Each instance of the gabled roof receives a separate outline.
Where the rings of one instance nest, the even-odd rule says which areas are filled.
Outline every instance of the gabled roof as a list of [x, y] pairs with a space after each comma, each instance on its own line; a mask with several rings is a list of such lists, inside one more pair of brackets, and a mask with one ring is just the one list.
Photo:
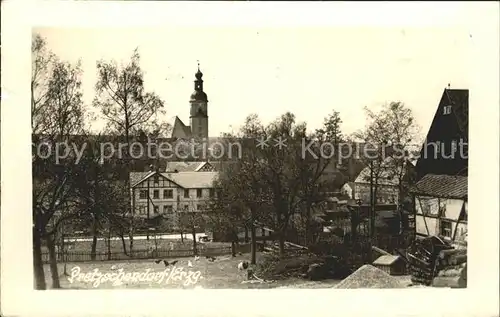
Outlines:
[[353, 182], [345, 182], [342, 186], [342, 187], [347, 186], [348, 186], [352, 189], [354, 189], [355, 183]]
[[130, 185], [132, 188], [136, 186], [151, 177], [157, 173], [162, 176], [170, 180], [178, 185], [183, 188], [213, 188], [213, 183], [218, 176], [218, 172], [196, 172], [192, 171], [186, 172], [165, 172], [161, 173], [152, 171], [153, 172], [130, 172]]
[[135, 186], [151, 176], [155, 173], [154, 171], [151, 171], [147, 172], [130, 172], [129, 175], [129, 179], [130, 187], [135, 187]]
[[208, 162], [203, 162], [194, 170], [197, 172], [205, 172], [216, 171], [216, 169], [213, 165]]
[[462, 199], [467, 198], [468, 190], [468, 176], [456, 176], [442, 175], [428, 174], [415, 184], [411, 190], [411, 192], [418, 195], [422, 195], [434, 197], [457, 199]]
[[189, 126], [186, 126], [178, 116], [175, 117], [174, 125], [172, 131], [172, 137], [179, 138], [187, 138], [191, 137], [191, 130]]
[[[383, 166], [390, 163], [391, 158], [389, 157], [384, 160], [383, 164], [380, 168], [381, 168], [379, 178], [377, 181], [378, 185], [394, 186], [398, 186], [398, 178], [393, 175], [394, 171], [394, 167], [387, 168]], [[363, 184], [370, 184], [370, 166], [366, 166], [355, 179], [354, 183]]]
[[162, 175], [183, 187], [184, 188], [213, 188], [213, 184], [219, 174], [216, 172], [180, 172], [178, 173], [160, 173]]

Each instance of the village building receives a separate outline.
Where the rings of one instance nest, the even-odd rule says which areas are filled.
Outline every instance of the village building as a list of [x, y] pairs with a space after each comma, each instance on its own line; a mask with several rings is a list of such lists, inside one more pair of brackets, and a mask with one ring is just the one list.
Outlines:
[[449, 242], [454, 243], [467, 232], [467, 217], [468, 213], [467, 204], [467, 176], [461, 176], [439, 175], [426, 174], [415, 186], [413, 192], [415, 196], [416, 212], [416, 235], [422, 237], [435, 235], [440, 237]]
[[422, 148], [420, 157], [416, 165], [416, 182], [411, 191], [414, 196], [415, 212], [415, 232], [417, 237], [422, 237], [436, 235], [455, 244], [467, 234], [468, 160], [468, 90], [445, 89], [432, 123], [427, 135], [426, 142]]
[[356, 178], [352, 185], [353, 185], [354, 199], [363, 203], [370, 203], [371, 189], [376, 187], [376, 204], [397, 204], [399, 200], [399, 182], [398, 171], [394, 170], [398, 168], [390, 164], [391, 157], [387, 157], [379, 168], [374, 168], [373, 179], [371, 182], [371, 170], [370, 166], [365, 167]]
[[208, 201], [215, 195], [213, 184], [217, 176], [217, 172], [196, 171], [170, 172], [161, 172], [156, 170], [147, 173], [139, 172], [134, 172], [130, 173], [130, 181], [131, 187], [130, 191], [132, 212], [135, 217], [151, 219], [160, 215], [169, 216], [175, 218], [177, 213], [186, 212], [205, 212]]
[[345, 196], [350, 199], [354, 199], [355, 195], [354, 188], [355, 190], [355, 186], [354, 182], [347, 182], [342, 186], [341, 190], [341, 194]]
[[445, 89], [443, 93], [437, 109], [423, 145], [420, 152], [420, 156], [415, 167], [417, 181], [428, 174], [443, 175], [456, 175], [467, 176], [468, 168], [468, 98], [469, 94], [468, 90], [458, 89]]

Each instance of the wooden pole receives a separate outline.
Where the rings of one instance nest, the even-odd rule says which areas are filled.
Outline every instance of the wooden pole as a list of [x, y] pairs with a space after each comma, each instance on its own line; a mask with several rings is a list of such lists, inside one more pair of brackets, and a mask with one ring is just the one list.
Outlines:
[[373, 161], [370, 161], [370, 205], [369, 218], [369, 222], [370, 226], [369, 231], [370, 240], [373, 238], [374, 234], [374, 200], [375, 202], [374, 193], [374, 188], [373, 179], [374, 175], [373, 170]]
[[149, 226], [150, 208], [150, 190], [149, 177], [147, 180], [147, 225], [146, 223], [147, 231], [147, 239], [149, 242]]

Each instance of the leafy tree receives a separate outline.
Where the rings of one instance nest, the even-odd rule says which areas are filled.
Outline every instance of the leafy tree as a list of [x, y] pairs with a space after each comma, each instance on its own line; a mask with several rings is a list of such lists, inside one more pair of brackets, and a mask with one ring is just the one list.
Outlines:
[[[305, 124], [296, 124], [294, 114], [287, 113], [267, 126], [262, 125], [257, 115], [249, 116], [237, 135], [244, 145], [241, 157], [222, 170], [219, 180], [221, 184], [219, 199], [236, 202], [231, 207], [239, 207], [242, 220], [250, 226], [252, 245], [252, 262], [255, 263], [255, 225], [257, 221], [267, 225], [277, 233], [280, 241], [280, 254], [284, 256], [284, 245], [286, 233], [292, 216], [298, 209], [300, 202], [300, 185], [299, 176], [303, 162], [301, 154], [301, 141], [306, 135]], [[265, 146], [256, 146], [256, 140], [267, 140]], [[281, 139], [283, 143], [279, 146], [272, 143]]]
[[401, 102], [393, 102], [384, 105], [378, 113], [366, 108], [367, 122], [365, 129], [354, 134], [356, 138], [363, 140], [370, 149], [367, 149], [362, 157], [368, 165], [371, 174], [367, 176], [367, 181], [372, 180], [373, 184], [373, 192], [371, 204], [376, 206], [378, 199], [378, 191], [380, 183], [384, 181], [390, 181], [396, 183], [398, 188], [398, 205], [402, 204], [405, 198], [408, 187], [408, 183], [404, 181], [406, 175], [409, 153], [419, 137], [419, 128], [414, 119], [412, 111]]
[[322, 208], [329, 195], [328, 191], [335, 191], [336, 178], [340, 174], [327, 173], [331, 171], [335, 172], [337, 167], [337, 163], [340, 163], [339, 151], [341, 144], [344, 140], [342, 135], [340, 126], [342, 122], [339, 112], [333, 110], [332, 113], [325, 117], [323, 127], [316, 130], [313, 134], [305, 136], [303, 144], [306, 146], [312, 144], [304, 154], [303, 161], [297, 160], [297, 164], [299, 171], [300, 192], [299, 192], [301, 213], [299, 218], [304, 232], [306, 246], [313, 241], [313, 228], [320, 228], [319, 224], [323, 221], [317, 214]]

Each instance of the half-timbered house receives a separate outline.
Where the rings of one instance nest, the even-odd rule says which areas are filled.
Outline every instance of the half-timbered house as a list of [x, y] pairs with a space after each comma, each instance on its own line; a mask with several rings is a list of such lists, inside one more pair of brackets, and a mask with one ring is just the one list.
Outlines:
[[438, 236], [452, 243], [458, 242], [459, 238], [467, 233], [467, 217], [468, 213], [467, 204], [467, 176], [456, 176], [427, 174], [415, 185], [412, 191], [415, 196], [416, 212], [416, 236]]
[[168, 215], [175, 218], [175, 214], [182, 212], [204, 212], [208, 201], [215, 193], [213, 184], [218, 172], [206, 171], [161, 172], [157, 170], [145, 173], [134, 172], [130, 173], [130, 188], [132, 211], [135, 216], [146, 218], [152, 218], [162, 215]]
[[417, 236], [425, 236], [436, 235], [450, 241], [455, 242], [467, 233], [467, 205], [468, 145], [468, 89], [449, 89], [444, 90], [436, 112], [415, 168], [416, 172], [416, 183], [413, 187], [415, 218], [415, 232]]

